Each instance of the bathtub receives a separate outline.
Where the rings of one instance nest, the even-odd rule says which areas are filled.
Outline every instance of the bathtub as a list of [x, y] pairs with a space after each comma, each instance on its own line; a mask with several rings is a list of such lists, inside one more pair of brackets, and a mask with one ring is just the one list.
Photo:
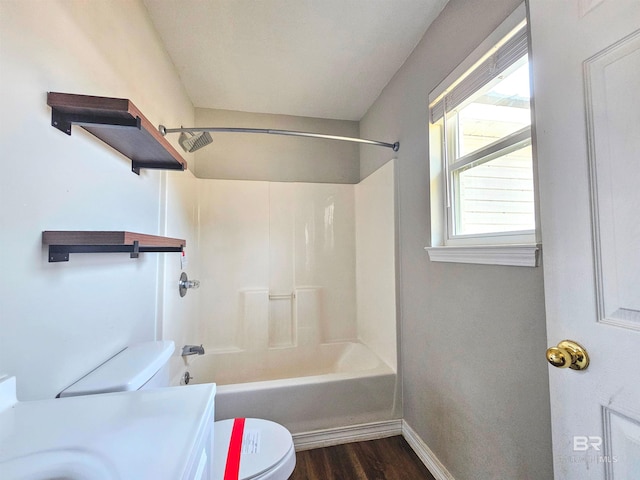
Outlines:
[[187, 371], [192, 378], [189, 383], [217, 383], [216, 420], [237, 417], [254, 417], [268, 419], [282, 424], [294, 434], [388, 420], [394, 418], [396, 403], [396, 373], [364, 345], [356, 342], [343, 342], [318, 345], [314, 348], [300, 349], [270, 349], [260, 352], [232, 351], [185, 357], [180, 368], [174, 369], [172, 385], [184, 384], [184, 375]]

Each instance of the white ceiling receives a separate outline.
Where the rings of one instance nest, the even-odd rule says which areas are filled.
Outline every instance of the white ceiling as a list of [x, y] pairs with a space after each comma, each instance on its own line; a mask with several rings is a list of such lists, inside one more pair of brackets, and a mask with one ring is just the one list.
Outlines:
[[441, 11], [447, 0], [143, 0], [195, 107], [351, 120], [360, 120], [420, 40], [429, 25]]

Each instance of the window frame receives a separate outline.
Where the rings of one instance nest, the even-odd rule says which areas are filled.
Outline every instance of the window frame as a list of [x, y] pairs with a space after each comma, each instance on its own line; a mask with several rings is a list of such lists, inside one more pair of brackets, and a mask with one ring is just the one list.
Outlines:
[[[529, 33], [526, 24], [526, 11], [524, 4], [519, 7], [441, 83], [429, 94], [429, 131], [431, 179], [431, 246], [426, 248], [432, 261], [502, 265], [538, 266], [540, 254], [537, 183], [533, 117], [531, 125], [457, 159], [455, 163], [449, 165], [446, 160], [447, 153], [444, 148], [446, 115], [444, 104], [446, 94], [451, 91], [474, 70], [494, 54], [520, 30], [525, 29], [527, 37]], [[531, 144], [534, 188], [535, 230], [471, 234], [454, 234], [453, 222], [452, 173], [464, 166], [517, 145]], [[468, 91], [472, 93], [480, 90], [480, 86]], [[526, 51], [517, 58], [530, 53], [527, 45]]]
[[458, 183], [455, 179], [457, 173], [463, 171], [464, 167], [474, 163], [482, 164], [527, 146], [531, 145], [531, 127], [525, 127], [521, 129], [471, 153], [462, 157], [458, 157], [455, 162], [450, 163], [445, 160], [443, 180], [447, 183], [447, 203], [445, 207], [446, 227], [446, 236], [445, 245], [481, 244], [500, 243], [515, 243], [530, 242], [535, 240], [535, 229], [469, 234], [456, 233], [458, 228], [454, 223], [460, 220], [459, 204], [456, 200], [455, 187]]

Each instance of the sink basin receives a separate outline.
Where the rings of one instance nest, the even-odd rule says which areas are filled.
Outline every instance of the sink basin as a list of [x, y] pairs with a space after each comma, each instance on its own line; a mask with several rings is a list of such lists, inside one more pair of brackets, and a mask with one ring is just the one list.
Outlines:
[[0, 462], [0, 478], [8, 480], [116, 480], [120, 478], [114, 468], [98, 456], [89, 452], [79, 450], [62, 449], [38, 452]]

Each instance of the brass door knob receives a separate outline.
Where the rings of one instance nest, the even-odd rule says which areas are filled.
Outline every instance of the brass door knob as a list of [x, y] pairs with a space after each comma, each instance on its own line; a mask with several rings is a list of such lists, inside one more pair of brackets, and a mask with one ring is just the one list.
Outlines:
[[557, 346], [548, 348], [546, 352], [546, 358], [550, 364], [558, 368], [570, 368], [574, 370], [585, 370], [589, 364], [589, 357], [586, 350], [579, 344], [571, 340], [562, 340]]

